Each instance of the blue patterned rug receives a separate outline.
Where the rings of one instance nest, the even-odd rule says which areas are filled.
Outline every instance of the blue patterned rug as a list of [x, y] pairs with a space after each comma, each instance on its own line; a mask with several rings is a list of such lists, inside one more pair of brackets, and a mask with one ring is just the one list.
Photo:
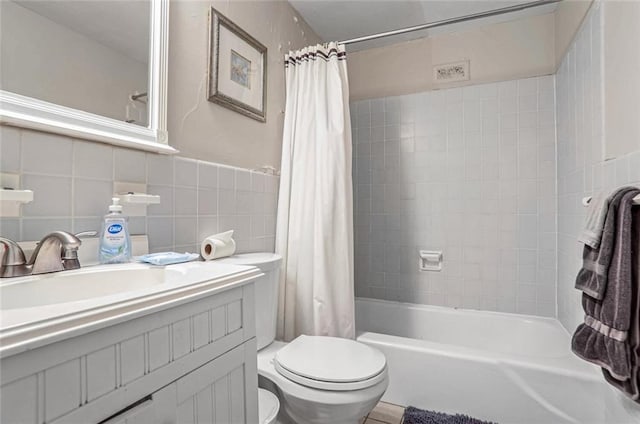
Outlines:
[[420, 409], [410, 406], [405, 409], [403, 417], [403, 424], [497, 424], [491, 422], [479, 420], [469, 416], [458, 414], [453, 415]]

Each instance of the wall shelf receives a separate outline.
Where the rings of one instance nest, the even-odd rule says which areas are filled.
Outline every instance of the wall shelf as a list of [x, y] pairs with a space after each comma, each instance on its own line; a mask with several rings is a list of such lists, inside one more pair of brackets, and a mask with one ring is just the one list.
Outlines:
[[141, 205], [160, 204], [160, 196], [143, 193], [139, 193], [129, 192], [130, 193], [118, 194], [115, 196], [121, 199], [122, 204], [134, 204]]
[[31, 190], [19, 189], [20, 185], [20, 177], [18, 174], [0, 173], [0, 217], [21, 217], [21, 205], [34, 201], [34, 192]]
[[29, 190], [6, 189], [2, 188], [4, 189], [0, 189], [0, 201], [14, 202], [21, 203], [29, 203], [33, 201], [34, 197], [33, 191]]
[[147, 206], [154, 205], [161, 203], [161, 199], [159, 195], [147, 194], [147, 185], [143, 183], [134, 183], [114, 181], [113, 190], [114, 195], [112, 196], [119, 198], [122, 205], [124, 214], [133, 217], [147, 216]]

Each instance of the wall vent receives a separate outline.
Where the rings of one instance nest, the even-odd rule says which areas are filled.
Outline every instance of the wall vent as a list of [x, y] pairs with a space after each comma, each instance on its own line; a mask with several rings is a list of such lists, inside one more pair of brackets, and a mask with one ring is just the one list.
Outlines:
[[443, 83], [459, 81], [466, 81], [470, 79], [469, 70], [469, 60], [437, 65], [433, 66], [434, 80], [437, 83]]

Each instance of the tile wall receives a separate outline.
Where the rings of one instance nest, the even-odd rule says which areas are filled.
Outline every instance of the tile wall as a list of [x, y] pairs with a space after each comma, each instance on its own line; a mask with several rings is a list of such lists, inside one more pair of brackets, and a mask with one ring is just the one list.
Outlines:
[[39, 132], [0, 126], [0, 172], [20, 174], [22, 188], [34, 190], [35, 201], [23, 206], [21, 218], [0, 218], [0, 235], [16, 240], [38, 240], [50, 230], [64, 230], [76, 232], [88, 230], [99, 230], [102, 218], [111, 202], [114, 181], [147, 184], [147, 193], [161, 195], [161, 204], [148, 206], [147, 216], [130, 218], [131, 234], [148, 234], [151, 251], [199, 251], [199, 243], [206, 235], [232, 229], [240, 252], [274, 250], [278, 178], [249, 170], [224, 166], [202, 161], [131, 150]]
[[[351, 106], [354, 148], [356, 292], [358, 296], [446, 306], [552, 316], [556, 315], [556, 202], [554, 92], [554, 76], [541, 77], [354, 102]], [[420, 249], [444, 251], [444, 269], [440, 272], [418, 272], [418, 253]]]
[[602, 72], [603, 46], [602, 39], [603, 15], [601, 2], [595, 2], [556, 74], [557, 109], [558, 179], [558, 317], [567, 330], [572, 332], [583, 319], [579, 292], [574, 289], [575, 277], [581, 266], [582, 245], [578, 243], [577, 238], [581, 231], [586, 212], [581, 202], [582, 198], [601, 190], [610, 190], [618, 186], [634, 184], [640, 187], [640, 150], [614, 160], [603, 161], [604, 151], [603, 76]]

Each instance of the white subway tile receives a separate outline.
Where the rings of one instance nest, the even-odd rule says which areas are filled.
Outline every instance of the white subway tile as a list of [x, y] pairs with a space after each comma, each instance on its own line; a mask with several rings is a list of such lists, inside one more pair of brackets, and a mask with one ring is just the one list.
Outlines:
[[114, 177], [113, 156], [113, 147], [97, 143], [77, 140], [73, 142], [73, 175], [76, 177], [82, 177], [93, 178], [111, 181]]
[[39, 241], [47, 234], [55, 230], [72, 231], [72, 223], [70, 218], [30, 218], [26, 217], [22, 219], [22, 240], [27, 241]]
[[192, 245], [202, 240], [197, 240], [196, 234], [197, 228], [197, 221], [195, 217], [187, 217], [183, 218], [179, 217], [174, 218], [174, 233], [175, 237], [174, 244], [177, 245]]
[[161, 249], [171, 248], [174, 244], [173, 232], [174, 230], [173, 221], [173, 217], [149, 217], [147, 223], [149, 234], [148, 233], [150, 251], [155, 252]]
[[146, 170], [146, 159], [147, 155], [143, 152], [129, 149], [115, 148], [113, 157], [114, 165], [114, 177], [115, 181], [125, 182], [144, 183], [147, 181]]
[[218, 215], [236, 215], [236, 191], [224, 189], [220, 188], [218, 192]]
[[196, 160], [176, 157], [174, 161], [174, 185], [178, 186], [182, 186], [195, 187], [198, 182], [198, 172], [197, 168], [198, 164]]
[[537, 78], [527, 78], [525, 79], [518, 80], [518, 96], [520, 97], [528, 95], [537, 95], [537, 91], [538, 89], [537, 85], [538, 83]]
[[198, 194], [197, 203], [198, 203], [197, 210], [198, 215], [216, 215], [218, 211], [218, 194], [217, 189], [208, 189], [202, 188], [198, 190]]
[[147, 183], [155, 185], [173, 185], [174, 160], [171, 156], [149, 153], [147, 156]]
[[238, 191], [251, 191], [251, 176], [250, 171], [245, 170], [241, 169], [235, 169], [235, 189]]
[[75, 178], [74, 181], [73, 207], [73, 216], [102, 216], [108, 213], [108, 206], [112, 203], [111, 199], [113, 196], [113, 185], [111, 181], [104, 181]]
[[176, 216], [185, 215], [197, 215], [197, 191], [195, 188], [179, 187], [174, 188], [174, 212]]
[[28, 217], [67, 217], [71, 216], [72, 179], [70, 177], [46, 176], [22, 174], [22, 187], [34, 191], [34, 200], [30, 203], [22, 205], [23, 216]]
[[21, 239], [20, 219], [16, 218], [8, 218], [2, 217], [0, 220], [0, 234], [4, 237], [8, 238], [15, 241]]
[[72, 141], [66, 137], [34, 131], [22, 130], [21, 146], [22, 172], [44, 174], [69, 176], [72, 174], [73, 148]]
[[150, 195], [151, 194], [160, 196], [160, 203], [147, 206], [147, 215], [152, 216], [173, 215], [174, 211], [174, 188], [171, 186], [161, 186], [149, 185], [147, 189]]
[[201, 242], [207, 237], [214, 234], [218, 233], [218, 217], [211, 217], [205, 216], [203, 217], [198, 217], [197, 228], [197, 241]]
[[21, 144], [20, 139], [21, 135], [19, 130], [15, 128], [6, 126], [0, 126], [0, 169], [4, 172], [18, 173], [21, 169], [20, 156], [20, 146]]

